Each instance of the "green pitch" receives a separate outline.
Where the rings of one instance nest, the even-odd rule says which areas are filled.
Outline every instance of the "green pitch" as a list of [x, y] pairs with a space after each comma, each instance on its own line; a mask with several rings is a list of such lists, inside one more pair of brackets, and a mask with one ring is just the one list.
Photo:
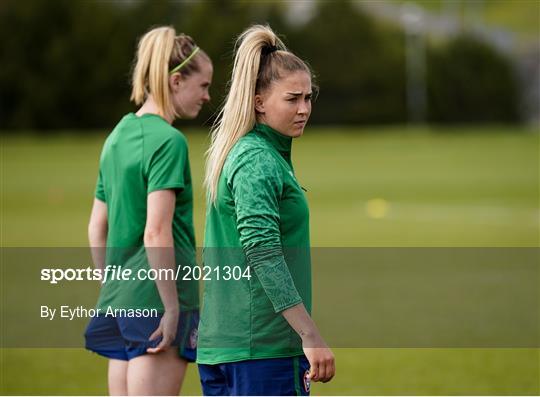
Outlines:
[[[294, 143], [293, 158], [298, 180], [306, 189], [311, 211], [311, 232], [313, 246], [333, 247], [376, 246], [454, 247], [459, 246], [495, 247], [539, 246], [539, 137], [537, 133], [509, 128], [481, 128], [430, 130], [411, 130], [404, 128], [365, 128], [359, 133], [338, 129], [307, 129], [306, 135]], [[104, 138], [104, 133], [90, 137], [67, 132], [53, 137], [16, 136], [2, 139], [2, 246], [84, 246], [100, 148]], [[336, 349], [337, 376], [330, 384], [313, 386], [313, 394], [540, 394], [540, 354], [538, 349]], [[106, 394], [106, 363], [104, 359], [80, 349], [1, 349], [1, 394]], [[203, 195], [201, 187], [204, 150], [208, 142], [205, 135], [187, 131], [195, 191], [195, 221], [198, 244], [202, 242], [204, 214]], [[183, 390], [183, 394], [200, 394], [196, 370], [191, 366]]]

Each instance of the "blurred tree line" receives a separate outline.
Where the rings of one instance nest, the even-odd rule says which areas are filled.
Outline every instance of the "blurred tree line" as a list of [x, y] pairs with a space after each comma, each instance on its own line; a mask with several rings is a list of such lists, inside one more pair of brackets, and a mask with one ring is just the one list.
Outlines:
[[[401, 28], [384, 24], [363, 13], [348, 1], [321, 1], [314, 16], [303, 24], [292, 23], [286, 16], [289, 7], [283, 2], [202, 1], [198, 2], [140, 1], [3, 0], [0, 6], [0, 25], [2, 60], [0, 71], [0, 129], [19, 129], [98, 128], [113, 126], [123, 114], [135, 109], [129, 101], [131, 66], [138, 38], [153, 26], [167, 24], [192, 36], [213, 60], [215, 71], [211, 103], [193, 124], [210, 123], [224, 96], [232, 64], [234, 38], [251, 23], [269, 23], [283, 38], [291, 50], [311, 64], [321, 91], [314, 107], [312, 121], [319, 124], [398, 123], [407, 121], [405, 59], [405, 37]], [[428, 43], [426, 58], [427, 82], [427, 117], [429, 122], [518, 122], [518, 88], [511, 61], [486, 44], [472, 37], [463, 35], [438, 44]]]

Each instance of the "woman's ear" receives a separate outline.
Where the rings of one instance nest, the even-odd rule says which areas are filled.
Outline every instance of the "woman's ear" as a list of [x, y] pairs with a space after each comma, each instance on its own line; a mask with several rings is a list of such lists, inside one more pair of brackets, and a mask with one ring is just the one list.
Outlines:
[[181, 73], [176, 72], [169, 76], [169, 86], [170, 90], [176, 92], [180, 87], [183, 77], [181, 74]]
[[263, 98], [260, 94], [256, 94], [255, 97], [255, 111], [258, 113], [263, 114], [265, 113], [264, 108], [264, 100]]

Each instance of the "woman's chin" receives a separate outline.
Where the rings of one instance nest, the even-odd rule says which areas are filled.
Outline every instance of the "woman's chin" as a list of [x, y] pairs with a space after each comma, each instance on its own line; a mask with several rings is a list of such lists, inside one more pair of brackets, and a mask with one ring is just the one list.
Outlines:
[[194, 119], [198, 116], [199, 112], [200, 111], [193, 111], [195, 112], [185, 113], [181, 113], [179, 118], [181, 119], [188, 120]]
[[304, 131], [304, 126], [298, 128], [294, 128], [291, 132], [290, 136], [294, 138], [297, 138], [302, 136]]

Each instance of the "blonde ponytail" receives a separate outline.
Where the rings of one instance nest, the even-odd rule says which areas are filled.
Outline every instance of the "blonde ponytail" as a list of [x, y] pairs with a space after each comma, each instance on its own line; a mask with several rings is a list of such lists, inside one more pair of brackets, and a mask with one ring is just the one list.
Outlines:
[[143, 36], [139, 43], [138, 49], [137, 60], [133, 76], [133, 88], [131, 98], [137, 105], [141, 105], [150, 92], [151, 93], [162, 117], [168, 118], [172, 118], [176, 116], [173, 108], [168, 85], [169, 75], [169, 61], [174, 46], [174, 42], [176, 34], [174, 29], [170, 27], [160, 27], [152, 30]]
[[[132, 90], [130, 100], [139, 105], [143, 104], [147, 97], [151, 94], [158, 108], [160, 115], [167, 119], [173, 119], [179, 117], [174, 108], [169, 87], [169, 71], [191, 55], [196, 46], [192, 38], [183, 34], [177, 36], [174, 28], [167, 26], [154, 28], [145, 34], [139, 41], [134, 69], [132, 76]], [[210, 62], [209, 57], [201, 50], [182, 68], [181, 73], [186, 75], [199, 70], [198, 58], [202, 57]]]
[[280, 50], [287, 51], [283, 43], [269, 27], [260, 25], [254, 25], [241, 34], [236, 42], [235, 58], [230, 83], [230, 88], [223, 106], [211, 131], [211, 143], [207, 153], [205, 178], [204, 183], [208, 191], [211, 202], [215, 202], [219, 177], [227, 156], [234, 144], [254, 126], [256, 119], [254, 100], [257, 88], [261, 54], [264, 48], [273, 47]]

